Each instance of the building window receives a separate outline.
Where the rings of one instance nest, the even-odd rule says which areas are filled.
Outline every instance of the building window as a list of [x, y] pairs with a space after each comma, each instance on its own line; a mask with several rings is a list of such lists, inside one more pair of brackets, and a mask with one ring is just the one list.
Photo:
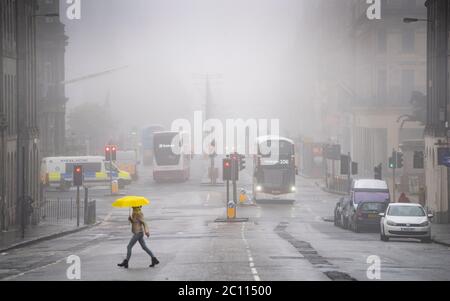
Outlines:
[[415, 33], [414, 29], [410, 28], [406, 28], [403, 30], [402, 37], [402, 51], [405, 53], [413, 53], [415, 50]]

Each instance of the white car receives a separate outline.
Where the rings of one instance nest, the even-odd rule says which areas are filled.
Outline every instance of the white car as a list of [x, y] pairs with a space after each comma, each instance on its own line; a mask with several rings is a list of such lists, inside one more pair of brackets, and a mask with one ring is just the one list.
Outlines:
[[427, 215], [423, 207], [419, 204], [399, 203], [393, 203], [388, 206], [386, 213], [381, 213], [381, 228], [380, 237], [382, 241], [387, 241], [391, 238], [412, 238], [419, 239], [423, 242], [427, 243], [431, 243], [431, 224], [430, 220], [434, 215]]

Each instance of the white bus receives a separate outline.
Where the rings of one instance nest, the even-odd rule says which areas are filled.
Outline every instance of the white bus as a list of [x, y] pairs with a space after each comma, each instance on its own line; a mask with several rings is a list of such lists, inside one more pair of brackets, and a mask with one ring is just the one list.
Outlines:
[[[253, 197], [255, 201], [264, 200], [272, 200], [295, 201], [296, 193], [296, 178], [297, 170], [295, 160], [295, 146], [293, 141], [286, 138], [275, 136], [265, 136], [257, 139], [257, 155], [254, 156], [253, 185]], [[266, 151], [277, 146], [278, 156], [273, 156]]]
[[188, 151], [190, 146], [190, 140], [188, 134], [177, 132], [156, 132], [153, 136], [154, 155], [153, 170], [153, 178], [155, 182], [174, 181], [185, 181], [189, 180], [190, 174], [191, 157]]
[[[79, 165], [83, 166], [83, 173], [85, 186], [89, 187], [109, 185], [110, 179], [110, 163], [105, 161], [105, 157], [95, 156], [87, 156], [85, 157], [50, 157], [42, 159], [41, 164], [41, 182], [44, 187], [55, 187], [61, 189], [69, 189], [73, 184], [73, 172], [74, 166]], [[118, 181], [121, 188], [131, 183], [131, 177], [129, 173], [121, 170], [113, 163], [112, 170], [112, 179]]]

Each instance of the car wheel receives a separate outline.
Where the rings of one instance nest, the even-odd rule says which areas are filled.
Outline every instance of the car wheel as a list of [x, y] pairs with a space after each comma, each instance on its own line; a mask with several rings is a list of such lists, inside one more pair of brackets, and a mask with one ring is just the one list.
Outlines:
[[388, 240], [389, 242], [389, 237], [385, 235], [385, 232], [383, 227], [380, 227], [380, 237], [381, 241], [387, 242]]

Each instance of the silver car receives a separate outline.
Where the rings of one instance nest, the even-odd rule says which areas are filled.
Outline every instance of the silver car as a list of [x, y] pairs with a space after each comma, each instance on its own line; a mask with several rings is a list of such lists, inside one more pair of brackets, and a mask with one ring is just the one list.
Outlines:
[[381, 228], [380, 237], [382, 241], [387, 241], [391, 238], [412, 238], [419, 239], [423, 242], [427, 243], [431, 243], [431, 224], [430, 219], [434, 217], [431, 214], [427, 215], [423, 207], [418, 204], [398, 203], [394, 203], [389, 205], [385, 213], [380, 213], [381, 219], [380, 224]]

